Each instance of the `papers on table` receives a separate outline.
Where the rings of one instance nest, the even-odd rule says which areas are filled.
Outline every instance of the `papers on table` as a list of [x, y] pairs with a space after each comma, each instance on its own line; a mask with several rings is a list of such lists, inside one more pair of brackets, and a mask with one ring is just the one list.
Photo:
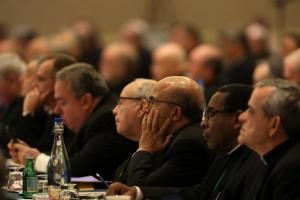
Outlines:
[[100, 182], [100, 181], [92, 176], [85, 176], [83, 177], [73, 177], [71, 178], [71, 182], [76, 182], [74, 183], [78, 182], [82, 182], [83, 183], [88, 182], [92, 183], [90, 182], [94, 183], [92, 182]]

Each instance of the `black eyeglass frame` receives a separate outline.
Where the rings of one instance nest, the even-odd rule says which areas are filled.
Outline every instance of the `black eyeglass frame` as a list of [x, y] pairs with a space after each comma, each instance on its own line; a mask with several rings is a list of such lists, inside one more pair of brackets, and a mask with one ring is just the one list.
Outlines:
[[234, 112], [227, 109], [223, 109], [217, 110], [219, 109], [209, 108], [210, 107], [206, 108], [203, 111], [202, 116], [202, 120], [208, 119], [207, 120], [219, 113], [232, 113]]

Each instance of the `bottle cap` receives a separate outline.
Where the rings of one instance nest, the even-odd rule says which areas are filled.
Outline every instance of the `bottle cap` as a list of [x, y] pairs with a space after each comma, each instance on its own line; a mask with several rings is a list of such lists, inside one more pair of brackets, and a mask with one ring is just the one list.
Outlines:
[[26, 159], [33, 159], [33, 156], [30, 154], [26, 154]]
[[62, 119], [59, 117], [55, 117], [54, 120], [54, 122], [58, 123], [62, 122]]

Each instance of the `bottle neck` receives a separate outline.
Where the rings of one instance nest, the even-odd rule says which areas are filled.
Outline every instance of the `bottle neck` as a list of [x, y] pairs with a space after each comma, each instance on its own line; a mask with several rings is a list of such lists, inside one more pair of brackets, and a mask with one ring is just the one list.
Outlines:
[[62, 140], [63, 140], [63, 133], [56, 132], [55, 134], [54, 132], [54, 137], [55, 141]]
[[32, 167], [34, 166], [33, 161], [33, 159], [27, 159], [25, 166], [25, 168]]

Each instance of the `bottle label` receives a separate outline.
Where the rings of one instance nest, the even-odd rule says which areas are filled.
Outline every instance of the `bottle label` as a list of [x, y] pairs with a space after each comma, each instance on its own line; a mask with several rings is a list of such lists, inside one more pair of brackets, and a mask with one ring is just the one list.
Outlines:
[[57, 146], [61, 146], [61, 141], [59, 139], [56, 143]]
[[37, 192], [37, 177], [27, 177], [27, 192]]

